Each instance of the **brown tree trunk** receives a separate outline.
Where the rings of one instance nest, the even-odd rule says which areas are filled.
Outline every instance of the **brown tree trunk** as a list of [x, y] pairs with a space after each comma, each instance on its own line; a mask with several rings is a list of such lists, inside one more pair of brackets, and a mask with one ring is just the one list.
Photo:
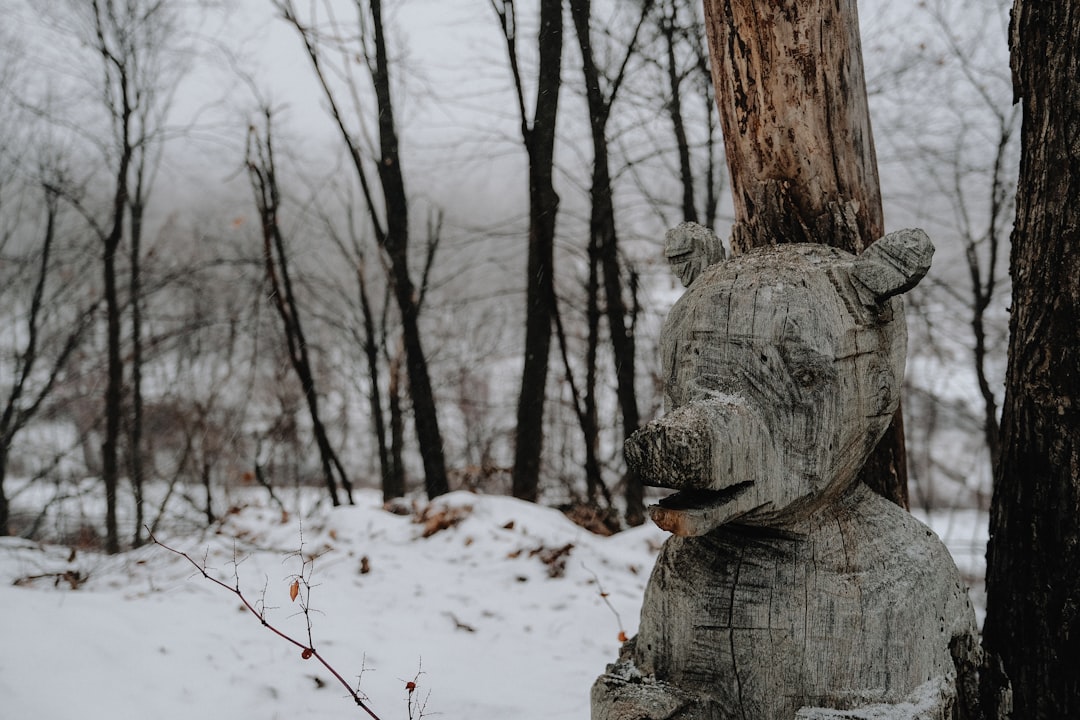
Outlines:
[[991, 538], [987, 555], [987, 611], [983, 644], [990, 655], [999, 659], [1013, 686], [1014, 718], [1080, 718], [1080, 676], [1076, 664], [1080, 626], [1080, 521], [1080, 279], [1080, 156], [1076, 148], [1080, 130], [1080, 8], [1076, 4], [1043, 0], [1016, 0], [1012, 13], [1011, 47], [1015, 95], [1023, 101], [1020, 173], [1011, 253], [1012, 301], [1008, 371], [1001, 429], [1001, 452], [991, 509]]
[[130, 71], [130, 58], [125, 55], [118, 56], [109, 45], [107, 35], [118, 22], [110, 5], [104, 9], [95, 1], [91, 7], [93, 25], [97, 44], [95, 48], [101, 55], [105, 70], [104, 78], [110, 91], [116, 91], [115, 100], [107, 107], [113, 114], [113, 128], [118, 156], [108, 230], [98, 229], [103, 246], [102, 262], [107, 329], [107, 378], [104, 400], [106, 428], [102, 446], [102, 476], [106, 499], [106, 552], [118, 553], [120, 549], [116, 510], [119, 475], [119, 445], [123, 416], [123, 384], [124, 362], [121, 350], [121, 307], [116, 264], [124, 228], [124, 218], [129, 198], [129, 172], [133, 156], [132, 122], [135, 102]]
[[[713, 75], [724, 134], [736, 219], [732, 232], [732, 250], [735, 255], [755, 247], [791, 242], [820, 242], [856, 253], [884, 234], [880, 192], [862, 64], [856, 0], [777, 0], [765, 3], [748, 0], [705, 0], [706, 28], [713, 60]], [[874, 489], [903, 507], [907, 507], [907, 479], [900, 409], [860, 477]]]

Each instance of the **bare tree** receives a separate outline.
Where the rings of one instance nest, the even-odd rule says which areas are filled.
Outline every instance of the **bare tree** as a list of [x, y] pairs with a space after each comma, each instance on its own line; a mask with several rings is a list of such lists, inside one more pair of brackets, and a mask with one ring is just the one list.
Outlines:
[[165, 140], [166, 124], [175, 91], [185, 69], [183, 58], [173, 51], [180, 28], [180, 19], [174, 8], [167, 8], [161, 3], [139, 6], [133, 2], [127, 10], [130, 15], [143, 14], [144, 22], [152, 17], [153, 23], [147, 25], [141, 51], [133, 44], [132, 59], [135, 102], [132, 117], [135, 126], [130, 165], [131, 180], [126, 200], [128, 219], [128, 302], [130, 306], [131, 349], [130, 354], [131, 377], [128, 390], [130, 406], [127, 421], [127, 443], [128, 471], [135, 499], [134, 542], [136, 546], [143, 543], [145, 470], [143, 439], [143, 375], [145, 356], [143, 320], [144, 304], [144, 275], [142, 263], [146, 213]]
[[[341, 199], [344, 220], [338, 223], [324, 213], [322, 221], [328, 235], [340, 254], [352, 268], [355, 288], [340, 291], [339, 295], [348, 296], [355, 292], [358, 303], [350, 303], [351, 312], [347, 311], [342, 316], [351, 316], [351, 320], [331, 322], [351, 337], [362, 350], [366, 359], [371, 420], [377, 446], [382, 489], [385, 501], [404, 496], [406, 489], [404, 454], [404, 422], [402, 366], [406, 350], [393, 314], [387, 285], [380, 307], [375, 304], [367, 268], [369, 255], [357, 224], [353, 206], [346, 190]], [[417, 309], [422, 309], [430, 287], [430, 279], [441, 238], [441, 215], [437, 212], [429, 219], [426, 243], [426, 255], [418, 286]], [[383, 407], [381, 374], [383, 365], [386, 370], [387, 381], [386, 385], [388, 421]]]
[[521, 71], [518, 46], [519, 18], [514, 0], [491, 0], [506, 46], [516, 99], [522, 140], [528, 156], [529, 194], [529, 222], [526, 279], [526, 306], [524, 362], [518, 403], [512, 483], [514, 497], [534, 501], [538, 499], [543, 439], [543, 422], [553, 318], [555, 310], [554, 253], [555, 226], [559, 200], [553, 184], [555, 134], [561, 78], [563, 31], [563, 4], [561, 0], [541, 0], [537, 40], [538, 58], [536, 95], [531, 120], [527, 109], [525, 81]]
[[[676, 147], [682, 195], [681, 200], [682, 220], [698, 222], [712, 228], [715, 224], [719, 199], [720, 184], [717, 177], [718, 161], [715, 138], [718, 132], [717, 110], [711, 87], [708, 52], [704, 42], [704, 24], [697, 4], [687, 0], [661, 0], [658, 4], [655, 20], [656, 32], [662, 46], [662, 55], [655, 60], [662, 70], [666, 80], [667, 99], [665, 109], [671, 121]], [[698, 187], [691, 155], [694, 151], [690, 138], [683, 94], [687, 85], [694, 98], [703, 101], [705, 116], [705, 140], [706, 166], [704, 170], [704, 191], [702, 213], [698, 212]]]
[[[4, 488], [9, 458], [16, 437], [43, 408], [67, 368], [70, 359], [80, 344], [95, 315], [97, 303], [87, 303], [72, 314], [60, 312], [65, 305], [74, 301], [68, 289], [56, 278], [61, 268], [55, 256], [60, 219], [60, 204], [57, 178], [42, 175], [37, 182], [41, 198], [40, 242], [23, 257], [2, 256], [5, 264], [23, 271], [32, 279], [29, 298], [11, 298], [12, 303], [26, 306], [24, 326], [15, 332], [24, 339], [21, 348], [14, 348], [10, 386], [5, 388], [0, 409], [0, 536], [9, 534], [10, 509]], [[7, 277], [5, 281], [8, 292], [22, 287], [15, 277]], [[0, 212], [8, 208], [7, 198], [0, 198]]]
[[[1011, 81], [1006, 60], [1009, 0], [930, 0], [908, 6], [871, 4], [863, 34], [873, 73], [868, 79], [887, 214], [897, 222], [925, 227], [939, 248], [934, 271], [908, 298], [912, 355], [919, 372], [908, 374], [905, 407], [914, 421], [907, 427], [908, 465], [913, 499], [928, 508], [949, 493], [952, 501], [988, 504], [997, 448], [999, 407], [1002, 395], [1007, 339], [1007, 277], [1004, 269], [1018, 160], [1019, 108], [1011, 106]], [[907, 28], [902, 38], [894, 32], [899, 25]], [[956, 367], [958, 358], [968, 367]]]
[[943, 282], [935, 288], [969, 309], [973, 368], [982, 402], [983, 433], [993, 469], [1000, 454], [998, 399], [989, 365], [994, 348], [989, 312], [1002, 284], [1000, 259], [1004, 256], [1014, 208], [1017, 139], [1020, 115], [1019, 105], [1009, 105], [1010, 79], [1004, 69], [997, 66], [997, 53], [986, 51], [1007, 23], [1007, 2], [997, 2], [995, 11], [987, 12], [984, 3], [978, 6], [978, 22], [966, 22], [962, 29], [957, 24], [958, 11], [972, 17], [975, 7], [951, 7], [940, 1], [925, 5], [923, 9], [942, 48], [929, 61], [938, 75], [944, 67], [950, 70], [949, 77], [961, 80], [952, 87], [939, 89], [953, 98], [941, 108], [953, 117], [947, 137], [939, 138], [922, 128], [912, 141], [925, 161], [919, 175], [928, 179], [952, 210], [954, 232], [962, 248], [969, 281], [967, 293], [960, 293]]
[[[264, 265], [250, 254], [250, 237], [208, 239], [202, 232], [194, 231], [170, 239], [188, 242], [192, 256], [181, 258], [179, 268], [187, 270], [183, 278], [167, 285], [167, 302], [174, 319], [170, 327], [158, 317], [159, 333], [148, 333], [147, 342], [156, 371], [174, 379], [172, 383], [159, 385], [143, 407], [145, 471], [164, 485], [164, 492], [155, 500], [156, 508], [147, 513], [151, 533], [165, 523], [174, 525], [184, 518], [185, 501], [208, 527], [220, 517], [221, 491], [234, 481], [249, 482], [255, 479], [248, 465], [256, 442], [252, 432], [240, 430], [251, 425], [254, 414], [265, 402], [258, 389], [265, 386], [293, 385], [289, 383], [260, 383], [260, 370], [270, 365], [281, 366], [278, 355], [263, 351], [259, 344], [272, 318], [263, 313], [265, 282], [257, 270]], [[303, 445], [286, 450], [297, 457]]]
[[[131, 308], [135, 343], [134, 364], [142, 365], [140, 301], [142, 294], [139, 275], [140, 239], [160, 135], [180, 66], [172, 54], [177, 41], [178, 16], [174, 5], [150, 0], [63, 0], [58, 5], [41, 8], [51, 14], [50, 20], [62, 31], [94, 55], [93, 73], [78, 78], [85, 86], [77, 89], [90, 92], [105, 118], [107, 137], [97, 139], [80, 127], [81, 119], [56, 117], [54, 121], [73, 129], [99, 151], [108, 179], [107, 209], [97, 209], [98, 199], [58, 185], [60, 197], [78, 211], [101, 249], [105, 312], [107, 369], [103, 409], [105, 428], [102, 444], [102, 476], [106, 499], [106, 549], [112, 553], [120, 550], [116, 511], [121, 445], [125, 426], [128, 432], [129, 469], [134, 487], [138, 519], [135, 541], [141, 540], [142, 495], [141, 444], [138, 415], [142, 400], [140, 370], [134, 370], [135, 386], [125, 387], [125, 366], [129, 364], [123, 348], [122, 327], [125, 303]], [[128, 259], [134, 262], [126, 289], [138, 299], [124, 301], [121, 264], [124, 239], [130, 240]], [[125, 402], [125, 389], [133, 392], [134, 416]]]
[[[683, 221], [699, 222], [711, 228], [716, 226], [724, 180], [722, 142], [701, 4], [693, 0], [638, 0], [633, 7], [651, 7], [643, 27], [639, 56], [643, 63], [626, 88], [627, 104], [624, 109], [634, 108], [640, 116], [634, 137], [647, 132], [648, 142], [626, 141], [620, 142], [627, 166], [617, 173], [628, 173], [636, 180], [639, 190], [649, 201], [668, 227]], [[654, 122], [661, 107], [669, 134], [648, 132], [647, 127], [662, 125]], [[676, 180], [673, 190], [665, 183], [658, 189], [657, 171]]]
[[[385, 313], [380, 333], [369, 285], [367, 266], [367, 252], [357, 230], [352, 207], [347, 205], [345, 223], [348, 234], [348, 242], [343, 238], [336, 225], [330, 218], [324, 218], [324, 224], [331, 239], [340, 253], [351, 265], [356, 283], [356, 297], [360, 312], [360, 323], [349, 322], [344, 329], [363, 350], [367, 368], [370, 414], [377, 447], [383, 500], [386, 502], [405, 494], [404, 470], [398, 456], [392, 459], [391, 447], [387, 434], [387, 425], [382, 399], [380, 364], [380, 348], [386, 348], [386, 332]], [[391, 424], [400, 425], [396, 418]], [[392, 393], [391, 402], [395, 399]]]
[[245, 161], [259, 215], [263, 249], [263, 257], [270, 298], [281, 321], [287, 345], [289, 360], [298, 379], [306, 402], [320, 459], [324, 480], [333, 505], [340, 505], [337, 489], [339, 483], [344, 490], [348, 503], [353, 504], [352, 485], [336, 453], [331, 446], [319, 410], [319, 397], [289, 266], [289, 259], [281, 226], [281, 195], [275, 159], [271, 110], [263, 109], [263, 128], [249, 127]]
[[[598, 291], [597, 266], [601, 269], [605, 293], [604, 298], [616, 373], [618, 399], [622, 414], [623, 436], [627, 438], [636, 431], [640, 422], [636, 389], [636, 350], [632, 321], [628, 324], [627, 304], [624, 298], [614, 207], [608, 129], [612, 108], [625, 79], [630, 61], [636, 51], [641, 30], [652, 8], [652, 0], [646, 0], [638, 13], [629, 42], [611, 77], [602, 77], [594, 55], [592, 41], [592, 6], [590, 0], [570, 0], [570, 7], [581, 53], [593, 149], [593, 161], [590, 192], [591, 200], [589, 254], [589, 313], [590, 357], [595, 359], [595, 339], [599, 313], [595, 299]], [[641, 478], [629, 468], [625, 476], [626, 519], [632, 526], [644, 523], [644, 496]], [[583, 424], [586, 430], [587, 456], [595, 443], [595, 401], [591, 401], [583, 412]], [[590, 380], [587, 392], [591, 398], [595, 380]], [[590, 487], [596, 487], [600, 478], [590, 478]], [[595, 492], [591, 492], [590, 500], [595, 502]]]
[[[406, 369], [418, 443], [425, 472], [425, 487], [429, 498], [448, 492], [442, 436], [439, 427], [435, 400], [420, 332], [418, 292], [409, 265], [409, 210], [394, 112], [390, 67], [381, 0], [353, 1], [355, 32], [343, 32], [334, 19], [332, 3], [325, 3], [324, 8], [331, 22], [326, 31], [304, 21], [291, 0], [272, 0], [274, 7], [298, 33], [329, 105], [332, 117], [345, 144], [357, 176], [377, 243], [389, 260], [390, 283], [401, 317]], [[367, 120], [352, 67], [355, 57], [363, 60], [375, 96], [377, 135], [375, 166], [382, 193], [381, 203], [376, 200], [363, 149], [362, 134], [352, 130], [332, 81], [337, 76], [345, 80], [344, 91], [352, 100], [357, 121], [362, 125]], [[332, 67], [326, 52], [337, 53], [342, 63]]]
[[114, 553], [120, 550], [116, 513], [116, 498], [119, 476], [119, 443], [122, 431], [124, 366], [121, 344], [121, 304], [117, 265], [130, 195], [131, 168], [138, 141], [137, 114], [140, 102], [137, 70], [143, 53], [149, 51], [147, 31], [153, 29], [160, 8], [141, 8], [136, 1], [117, 3], [106, 0], [93, 0], [88, 7], [71, 7], [72, 11], [82, 15], [85, 24], [80, 28], [84, 40], [99, 56], [101, 63], [101, 100], [110, 118], [114, 144], [113, 187], [111, 208], [104, 222], [99, 222], [88, 211], [84, 214], [102, 244], [104, 291], [106, 310], [108, 368], [104, 407], [106, 428], [102, 448], [102, 475], [106, 496], [106, 551]]

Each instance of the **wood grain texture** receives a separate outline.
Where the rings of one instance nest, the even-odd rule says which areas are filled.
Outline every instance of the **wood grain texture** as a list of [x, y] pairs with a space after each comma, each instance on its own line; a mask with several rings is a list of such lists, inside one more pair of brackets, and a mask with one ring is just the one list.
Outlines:
[[784, 530], [728, 526], [703, 537], [673, 538], [665, 544], [647, 589], [638, 636], [627, 647], [623, 658], [598, 680], [593, 691], [593, 720], [795, 718], [920, 718], [944, 720], [967, 717], [974, 699], [958, 693], [958, 666], [969, 686], [978, 659], [965, 664], [951, 649], [979, 650], [975, 620], [962, 580], [947, 550], [933, 533], [901, 509], [861, 485], [843, 500]]
[[888, 425], [898, 403], [907, 341], [900, 300], [878, 298], [853, 278], [865, 261], [835, 248], [808, 244], [790, 244], [756, 250], [709, 267], [674, 305], [662, 330], [660, 345], [665, 381], [666, 416], [643, 427], [626, 444], [627, 461], [649, 484], [675, 489], [733, 493], [720, 514], [711, 511], [695, 521], [684, 507], [675, 518], [670, 507], [652, 511], [654, 521], [678, 534], [701, 534], [730, 519], [753, 524], [776, 524], [839, 496], [853, 484], [858, 470]]
[[663, 547], [645, 594], [639, 633], [593, 687], [593, 720], [901, 718], [935, 720], [977, 717], [977, 678], [981, 657], [974, 615], [959, 573], [946, 548], [930, 530], [856, 480], [896, 408], [903, 375], [906, 333], [900, 293], [917, 283], [929, 266], [934, 247], [921, 231], [900, 231], [878, 241], [875, 251], [858, 256], [824, 245], [794, 244], [760, 248], [705, 269], [673, 307], [660, 334], [667, 415], [643, 427], [626, 442], [626, 458], [646, 483], [679, 491], [649, 510], [655, 522], [675, 535]]
[[757, 246], [788, 242], [819, 242], [856, 252], [884, 233], [880, 193], [862, 64], [856, 0], [704, 0], [714, 79], [732, 184], [736, 221], [732, 236], [732, 250], [736, 254]]
[[935, 678], [955, 676], [948, 645], [953, 636], [972, 633], [975, 621], [959, 576], [944, 546], [906, 513], [861, 487], [843, 500], [782, 531], [752, 531], [744, 527], [728, 527], [701, 538], [675, 538], [665, 545], [646, 594], [633, 663], [644, 672], [703, 696], [723, 710], [713, 710], [713, 717], [790, 718], [804, 705], [848, 709], [867, 704], [901, 702], [918, 686]]

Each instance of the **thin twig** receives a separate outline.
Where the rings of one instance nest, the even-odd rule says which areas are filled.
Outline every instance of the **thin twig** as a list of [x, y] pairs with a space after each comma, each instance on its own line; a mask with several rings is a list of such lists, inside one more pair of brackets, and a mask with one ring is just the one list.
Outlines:
[[[185, 559], [206, 579], [237, 596], [241, 602], [261, 623], [267, 629], [285, 641], [301, 649], [303, 659], [315, 658], [345, 688], [355, 703], [374, 720], [382, 720], [365, 702], [358, 689], [354, 689], [342, 676], [313, 646], [310, 637], [310, 619], [308, 624], [309, 636], [309, 643], [302, 642], [279, 630], [266, 619], [265, 613], [258, 610], [241, 591], [238, 578], [233, 586], [207, 573], [205, 561], [201, 564], [197, 562], [185, 552], [173, 548], [159, 541], [150, 530], [146, 528], [150, 541], [172, 553]], [[307, 609], [305, 601], [304, 610], [306, 615]]]
[[599, 595], [604, 602], [612, 612], [617, 622], [619, 629], [619, 641], [624, 642], [628, 639], [619, 614], [608, 598], [610, 594], [604, 590], [598, 575], [582, 562], [582, 567], [593, 576], [596, 583]]
[[425, 711], [430, 692], [425, 694], [421, 699], [419, 689], [419, 678], [423, 674], [421, 660], [416, 673], [411, 681], [406, 682], [408, 716], [409, 720], [419, 720], [425, 716]]

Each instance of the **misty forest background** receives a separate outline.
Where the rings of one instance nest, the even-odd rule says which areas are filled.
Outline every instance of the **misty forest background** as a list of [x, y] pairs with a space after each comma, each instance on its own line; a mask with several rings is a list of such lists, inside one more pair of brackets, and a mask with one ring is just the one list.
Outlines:
[[[328, 503], [349, 503], [354, 487], [380, 487], [385, 498], [460, 489], [509, 494], [567, 508], [580, 521], [608, 531], [642, 522], [642, 489], [622, 463], [622, 439], [662, 410], [656, 339], [663, 317], [681, 289], [662, 256], [664, 231], [685, 220], [701, 221], [724, 239], [733, 220], [699, 1], [671, 0], [546, 2], [415, 0], [385, 3], [263, 1], [170, 3], [145, 0], [0, 0], [0, 530], [0, 533], [115, 551], [147, 541], [145, 527], [180, 531], [213, 525], [241, 488], [259, 487], [284, 509], [293, 487], [324, 486]], [[1007, 47], [1008, 3], [997, 0], [863, 1], [860, 6], [864, 57], [887, 227], [922, 226], [939, 248], [930, 277], [907, 296], [910, 338], [905, 410], [910, 504], [923, 509], [988, 508], [1007, 341], [1008, 251], [1019, 149], [1019, 106], [1013, 106]]]

